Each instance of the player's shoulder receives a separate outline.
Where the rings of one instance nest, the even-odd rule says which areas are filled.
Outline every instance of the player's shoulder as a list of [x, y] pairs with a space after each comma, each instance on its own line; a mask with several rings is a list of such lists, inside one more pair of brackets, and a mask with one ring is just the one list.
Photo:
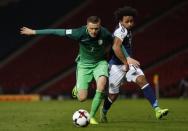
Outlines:
[[101, 32], [104, 33], [111, 34], [110, 31], [106, 28], [102, 26], [101, 27]]
[[125, 37], [126, 37], [128, 32], [126, 28], [125, 28], [119, 23], [118, 27], [116, 28], [113, 34], [114, 37], [117, 37], [123, 41]]
[[87, 25], [85, 25], [80, 27], [77, 29], [81, 32], [85, 32], [87, 27], [85, 26]]
[[115, 34], [127, 35], [127, 31], [128, 32], [126, 28], [125, 28], [119, 24], [115, 30], [114, 33]]
[[101, 37], [112, 37], [112, 33], [106, 28], [102, 26], [101, 27], [101, 31], [100, 32], [102, 33], [99, 33], [103, 36]]
[[75, 30], [79, 35], [80, 36], [82, 36], [86, 34], [86, 33], [87, 28], [85, 24], [84, 26], [82, 26], [78, 28]]

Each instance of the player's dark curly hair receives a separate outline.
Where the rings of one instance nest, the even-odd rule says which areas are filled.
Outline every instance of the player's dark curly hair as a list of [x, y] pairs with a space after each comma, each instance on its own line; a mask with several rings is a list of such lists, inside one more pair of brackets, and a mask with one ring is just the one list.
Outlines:
[[133, 8], [128, 6], [124, 6], [123, 8], [120, 8], [115, 11], [114, 14], [116, 20], [119, 21], [123, 19], [123, 16], [131, 16], [136, 17], [137, 13], [137, 10]]

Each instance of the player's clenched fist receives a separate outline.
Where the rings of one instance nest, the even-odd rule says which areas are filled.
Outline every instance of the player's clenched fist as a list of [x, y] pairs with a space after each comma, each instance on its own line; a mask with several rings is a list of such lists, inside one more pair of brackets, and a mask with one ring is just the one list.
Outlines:
[[20, 34], [27, 35], [35, 35], [36, 34], [35, 30], [25, 27], [21, 27], [23, 28], [20, 28]]

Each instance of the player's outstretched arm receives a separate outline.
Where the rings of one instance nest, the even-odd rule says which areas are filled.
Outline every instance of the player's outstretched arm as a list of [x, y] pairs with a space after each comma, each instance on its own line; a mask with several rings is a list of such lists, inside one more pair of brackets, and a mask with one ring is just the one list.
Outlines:
[[30, 28], [26, 27], [22, 27], [20, 30], [20, 34], [25, 35], [52, 35], [65, 36], [65, 29], [48, 29], [34, 30]]
[[65, 36], [67, 37], [75, 40], [79, 40], [79, 39], [81, 35], [81, 33], [80, 33], [82, 29], [83, 28], [68, 29], [46, 29], [34, 30], [26, 27], [22, 27], [20, 30], [20, 34], [27, 35], [54, 35], [63, 37]]
[[32, 29], [26, 27], [22, 27], [21, 29], [20, 27], [20, 34], [25, 35], [35, 35], [36, 33], [36, 31]]

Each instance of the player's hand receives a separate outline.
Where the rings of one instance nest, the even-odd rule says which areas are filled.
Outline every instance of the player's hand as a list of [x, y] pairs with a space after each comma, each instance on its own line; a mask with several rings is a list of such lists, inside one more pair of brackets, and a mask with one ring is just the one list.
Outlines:
[[35, 30], [25, 27], [21, 27], [23, 28], [20, 28], [20, 34], [25, 35], [35, 35], [36, 34]]
[[130, 57], [128, 57], [127, 60], [128, 65], [132, 64], [133, 65], [137, 67], [141, 66], [140, 65], [140, 62]]
[[129, 65], [127, 61], [127, 60], [123, 62], [124, 65], [123, 70], [127, 72], [129, 69]]

